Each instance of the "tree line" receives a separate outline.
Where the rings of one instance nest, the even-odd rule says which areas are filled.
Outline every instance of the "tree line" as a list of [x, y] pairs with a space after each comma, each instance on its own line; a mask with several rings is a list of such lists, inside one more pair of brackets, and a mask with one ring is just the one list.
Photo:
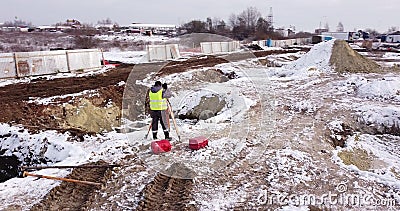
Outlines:
[[249, 7], [238, 14], [232, 14], [229, 18], [228, 23], [222, 19], [208, 17], [205, 21], [199, 20], [193, 20], [182, 25], [180, 28], [181, 33], [212, 33], [217, 34], [239, 40], [250, 39], [258, 40], [271, 38], [272, 39], [277, 39], [282, 38], [282, 35], [274, 31], [272, 23], [268, 22], [255, 7]]

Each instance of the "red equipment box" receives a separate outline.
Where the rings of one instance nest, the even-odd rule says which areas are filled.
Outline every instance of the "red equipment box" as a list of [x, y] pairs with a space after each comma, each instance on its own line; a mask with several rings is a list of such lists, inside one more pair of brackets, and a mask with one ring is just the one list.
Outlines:
[[205, 147], [208, 145], [208, 140], [204, 136], [201, 136], [197, 137], [189, 139], [189, 148], [193, 150], [197, 150]]
[[152, 151], [154, 154], [158, 154], [167, 152], [171, 151], [172, 146], [168, 140], [161, 140], [159, 141], [154, 141], [151, 143], [151, 147]]

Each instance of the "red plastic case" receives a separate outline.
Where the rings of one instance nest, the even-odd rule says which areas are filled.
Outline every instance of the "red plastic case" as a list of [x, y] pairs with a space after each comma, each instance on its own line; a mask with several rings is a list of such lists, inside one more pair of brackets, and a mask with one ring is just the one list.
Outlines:
[[208, 144], [208, 140], [204, 136], [201, 136], [197, 137], [189, 139], [189, 148], [193, 150], [198, 150], [207, 146]]
[[171, 151], [172, 147], [169, 141], [167, 140], [162, 140], [158, 141], [154, 141], [151, 143], [151, 147], [152, 151], [154, 154], [158, 154], [167, 152]]

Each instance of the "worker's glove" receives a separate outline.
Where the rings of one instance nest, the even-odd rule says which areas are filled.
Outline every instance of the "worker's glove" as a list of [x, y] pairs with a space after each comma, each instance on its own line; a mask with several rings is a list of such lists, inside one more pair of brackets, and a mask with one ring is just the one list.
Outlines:
[[167, 88], [167, 83], [163, 83], [165, 84], [162, 84], [162, 88], [166, 90], [167, 90], [168, 86]]

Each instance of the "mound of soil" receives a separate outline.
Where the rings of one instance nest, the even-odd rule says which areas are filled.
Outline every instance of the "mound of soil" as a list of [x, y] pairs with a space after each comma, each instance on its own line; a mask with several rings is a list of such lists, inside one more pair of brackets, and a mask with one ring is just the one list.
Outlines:
[[334, 70], [340, 73], [350, 72], [351, 73], [362, 73], [381, 72], [381, 67], [377, 63], [361, 55], [357, 52], [352, 49], [348, 43], [342, 40], [336, 40], [333, 47], [332, 52], [330, 59], [330, 64]]
[[215, 116], [225, 107], [226, 103], [225, 99], [220, 99], [217, 95], [213, 95], [210, 97], [202, 96], [200, 101], [198, 105], [197, 105], [192, 109], [185, 113], [179, 114], [179, 118], [182, 119], [188, 119], [205, 120]]
[[343, 151], [338, 153], [338, 155], [346, 165], [353, 165], [357, 166], [360, 170], [366, 171], [370, 169], [372, 166], [372, 160], [373, 160], [372, 156], [368, 154], [369, 153], [364, 150], [360, 149], [355, 149], [352, 151]]
[[88, 99], [82, 99], [77, 106], [69, 104], [65, 105], [66, 115], [65, 119], [67, 123], [66, 128], [70, 128], [71, 127], [80, 129], [89, 132], [100, 133], [104, 131], [111, 131], [113, 127], [118, 127], [121, 113], [120, 107], [118, 107], [113, 104], [107, 107], [99, 107], [95, 106]]

